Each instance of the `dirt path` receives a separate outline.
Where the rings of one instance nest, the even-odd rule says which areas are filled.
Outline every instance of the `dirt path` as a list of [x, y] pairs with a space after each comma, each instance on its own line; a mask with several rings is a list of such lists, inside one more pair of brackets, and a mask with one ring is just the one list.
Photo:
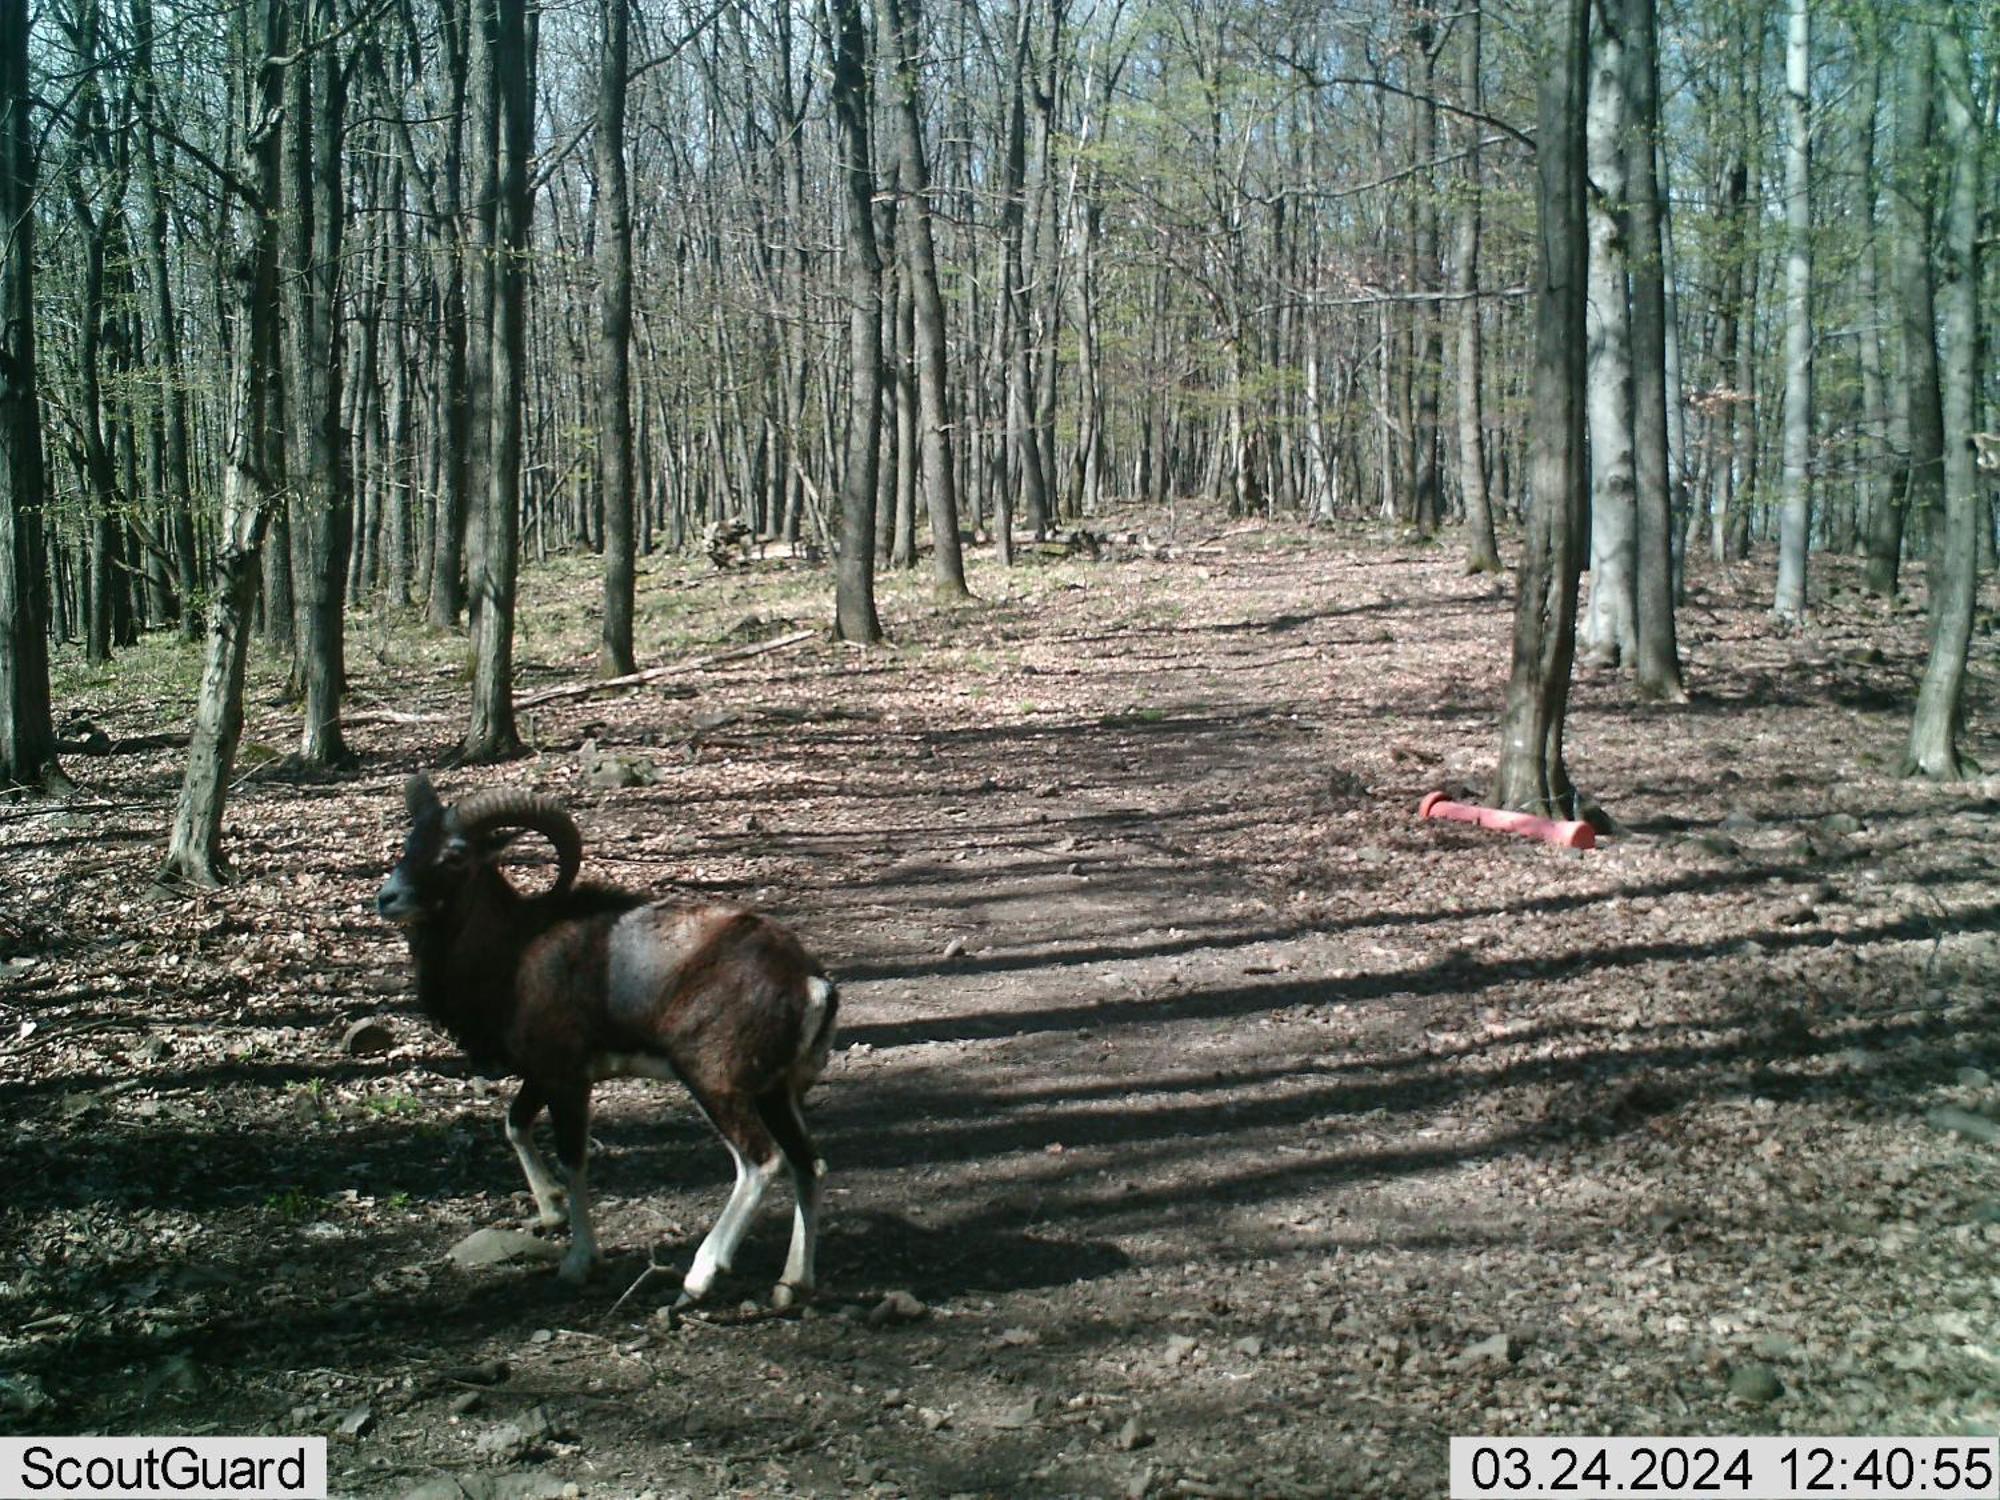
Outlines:
[[[408, 1013], [397, 944], [361, 910], [394, 845], [399, 777], [438, 753], [407, 725], [362, 730], [363, 770], [340, 783], [254, 778], [234, 806], [248, 882], [191, 905], [132, 897], [176, 764], [158, 751], [80, 763], [105, 799], [134, 807], [0, 822], [5, 1013], [0, 1068], [16, 1182], [1, 1215], [0, 1431], [270, 1430], [331, 1433], [336, 1493], [510, 1495], [1438, 1495], [1449, 1434], [1992, 1431], [2000, 1190], [1993, 1146], [1937, 1125], [2000, 1115], [1992, 782], [1942, 790], [1892, 779], [1921, 644], [1917, 616], [1882, 620], [1836, 593], [1812, 637], [1774, 635], [1751, 595], [1709, 579], [1686, 614], [1694, 706], [1638, 708], [1611, 677], [1577, 685], [1572, 766], [1625, 830], [1583, 857], [1411, 818], [1418, 795], [1489, 771], [1509, 603], [1438, 552], [1359, 545], [1274, 527], [1159, 562], [1062, 563], [974, 580], [990, 602], [945, 620], [890, 584], [891, 652], [810, 644], [699, 674], [694, 698], [645, 691], [537, 712], [538, 758], [453, 782], [527, 781], [575, 799], [598, 873], [755, 900], [792, 920], [843, 978], [844, 1040], [812, 1112], [832, 1169], [821, 1301], [800, 1319], [756, 1312], [784, 1249], [780, 1215], [762, 1222], [718, 1311], [671, 1325], [660, 1312], [726, 1187], [727, 1164], [682, 1101], [644, 1084], [606, 1086], [597, 1128], [608, 1267], [584, 1297], [559, 1296], [544, 1266], [458, 1271], [443, 1256], [461, 1235], [524, 1209], [492, 1096]], [[750, 579], [654, 572], [649, 600], [703, 642], [813, 619], [818, 580], [782, 571]], [[358, 685], [447, 729], [458, 688], [422, 647], [388, 638]], [[523, 659], [554, 682], [588, 649], [582, 604], [529, 622]], [[643, 761], [655, 785], [586, 788], [576, 750], [585, 739]], [[159, 730], [173, 705], [121, 703], [108, 693], [89, 712], [113, 736]], [[387, 1015], [390, 1051], [343, 1055], [348, 1024]], [[1971, 720], [1993, 757], [1990, 636]], [[284, 713], [261, 704], [252, 737], [282, 743]], [[669, 1268], [613, 1309], [653, 1254]]]

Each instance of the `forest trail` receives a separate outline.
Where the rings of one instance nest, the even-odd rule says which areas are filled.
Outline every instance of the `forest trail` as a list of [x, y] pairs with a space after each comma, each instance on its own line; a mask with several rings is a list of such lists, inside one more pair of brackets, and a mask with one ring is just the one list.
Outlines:
[[[1813, 634], [1776, 633], [1746, 579], [1698, 578], [1687, 619], [1692, 707], [1637, 707], [1614, 676], [1578, 679], [1570, 763], [1624, 830], [1586, 856], [1413, 818], [1424, 790], [1485, 791], [1506, 657], [1508, 592], [1438, 550], [1271, 526], [1161, 561], [1061, 562], [974, 574], [984, 602], [943, 616], [890, 579], [891, 649], [860, 653], [819, 640], [697, 674], [692, 697], [653, 688], [537, 708], [530, 760], [449, 777], [446, 790], [510, 781], [560, 793], [576, 806], [594, 875], [753, 901], [796, 925], [843, 983], [841, 1044], [810, 1110], [831, 1168], [820, 1302], [798, 1320], [756, 1312], [785, 1244], [780, 1214], [760, 1220], [716, 1310], [669, 1325], [672, 1273], [619, 1300], [653, 1258], [678, 1273], [725, 1194], [728, 1163], [682, 1098], [653, 1085], [605, 1085], [595, 1132], [605, 1270], [574, 1300], [540, 1266], [455, 1269], [451, 1244], [525, 1209], [493, 1097], [410, 1012], [400, 944], [362, 909], [398, 838], [400, 778], [441, 754], [462, 692], [444, 646], [383, 631], [355, 671], [370, 698], [440, 722], [358, 728], [362, 769], [337, 783], [256, 771], [231, 806], [241, 885], [183, 905], [137, 895], [175, 763], [158, 749], [76, 763], [110, 810], [0, 821], [9, 1151], [19, 1177], [1, 1218], [0, 1431], [299, 1431], [331, 1435], [335, 1494], [676, 1494], [1434, 1496], [1451, 1433], [1948, 1432], [1994, 1424], [1991, 1261], [2000, 1226], [1993, 1148], [1926, 1122], [1944, 1107], [2000, 1115], [1992, 782], [1947, 789], [1893, 779], [1923, 627], [1834, 591]], [[648, 573], [640, 604], [662, 662], [818, 618], [820, 577], [783, 568], [707, 576], [670, 564]], [[583, 677], [592, 623], [581, 586], [524, 621], [524, 692]], [[114, 739], [172, 728], [176, 704], [105, 693], [79, 706]], [[1980, 641], [1972, 741], [1992, 753], [1991, 636]], [[587, 786], [583, 742], [631, 762], [632, 786]], [[288, 711], [257, 695], [251, 742], [285, 743]], [[387, 1050], [344, 1053], [348, 1027], [379, 1015]]]

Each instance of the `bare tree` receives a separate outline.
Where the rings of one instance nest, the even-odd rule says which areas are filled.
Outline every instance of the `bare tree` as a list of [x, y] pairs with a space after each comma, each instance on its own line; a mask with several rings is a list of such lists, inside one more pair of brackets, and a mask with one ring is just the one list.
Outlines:
[[602, 47], [595, 138], [599, 336], [597, 354], [600, 415], [598, 446], [598, 488], [603, 508], [604, 600], [599, 669], [606, 676], [628, 675], [635, 670], [633, 634], [635, 555], [630, 353], [632, 334], [632, 240], [625, 129], [629, 58], [629, 0], [598, 0]]
[[837, 124], [845, 202], [850, 365], [840, 538], [836, 583], [836, 631], [841, 639], [863, 643], [880, 641], [882, 634], [874, 597], [874, 508], [877, 500], [878, 430], [881, 408], [881, 310], [882, 270], [873, 223], [874, 175], [871, 162], [867, 94], [866, 30], [859, 0], [828, 0], [832, 57], [832, 98]]
[[490, 175], [494, 184], [489, 304], [485, 343], [471, 353], [486, 369], [484, 481], [476, 496], [480, 505], [479, 546], [474, 550], [472, 574], [474, 662], [470, 724], [459, 754], [467, 761], [498, 760], [518, 753], [521, 748], [512, 705], [512, 653], [517, 574], [526, 364], [526, 292], [530, 199], [527, 165], [532, 143], [532, 99], [528, 88], [529, 44], [525, 0], [474, 0], [482, 54], [480, 62], [492, 102]]
[[232, 395], [206, 648], [188, 760], [159, 877], [162, 882], [216, 886], [227, 872], [220, 838], [226, 791], [242, 729], [243, 682], [266, 526], [275, 497], [271, 480], [273, 455], [272, 378], [278, 362], [278, 219], [271, 210], [281, 199], [285, 59], [290, 49], [290, 16], [284, 0], [255, 0], [238, 14], [245, 34], [240, 48], [250, 74], [242, 91], [247, 106], [233, 178], [237, 243], [231, 358]]
[[1950, 781], [1967, 773], [1968, 765], [1957, 746], [1976, 593], [1982, 508], [1973, 437], [1978, 423], [1981, 336], [1979, 300], [1980, 258], [1979, 223], [1988, 184], [1982, 123], [1970, 79], [1962, 22], [1947, 3], [1931, 3], [1925, 18], [1934, 43], [1947, 187], [1938, 303], [1942, 315], [1945, 524], [1941, 547], [1933, 552], [1932, 646], [1915, 708], [1904, 772]]
[[1627, 146], [1626, 189], [1629, 215], [1633, 442], [1635, 485], [1636, 685], [1642, 697], [1685, 702], [1674, 620], [1673, 515], [1674, 478], [1669, 447], [1669, 410], [1679, 409], [1679, 391], [1670, 384], [1665, 205], [1658, 178], [1659, 72], [1655, 0], [1624, 0], [1624, 17], [1631, 118]]
[[1500, 806], [1568, 817], [1576, 814], [1578, 798], [1564, 762], [1563, 739], [1575, 637], [1576, 595], [1586, 488], [1583, 409], [1586, 273], [1584, 100], [1588, 55], [1588, 0], [1566, 0], [1546, 7], [1538, 91], [1537, 171], [1539, 212], [1530, 472], [1532, 507], [1519, 570], [1511, 668], [1503, 712], [1495, 797]]
[[1786, 241], [1784, 341], [1785, 373], [1782, 437], [1779, 567], [1772, 614], [1783, 620], [1802, 621], [1807, 608], [1806, 583], [1810, 514], [1810, 475], [1813, 378], [1811, 303], [1810, 131], [1812, 120], [1810, 89], [1811, 38], [1809, 0], [1788, 0], [1785, 82], [1786, 143], [1785, 202]]
[[9, 228], [0, 256], [0, 785], [58, 786], [62, 781], [51, 718], [48, 675], [44, 513], [48, 498], [34, 342], [34, 198], [37, 161], [29, 113], [33, 93], [29, 71], [27, 6], [0, 6], [0, 222]]

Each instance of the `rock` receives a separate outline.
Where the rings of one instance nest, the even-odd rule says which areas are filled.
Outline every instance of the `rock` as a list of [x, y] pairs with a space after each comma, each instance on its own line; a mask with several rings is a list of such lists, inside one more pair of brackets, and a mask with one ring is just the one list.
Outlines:
[[1821, 831], [1840, 837], [1849, 837], [1859, 834], [1863, 827], [1860, 819], [1850, 813], [1836, 812], [1822, 818], [1818, 825]]
[[1759, 825], [1759, 819], [1745, 807], [1738, 805], [1731, 808], [1721, 821], [1719, 827], [1726, 832], [1740, 832], [1756, 829]]
[[1252, 1358], [1260, 1356], [1264, 1349], [1264, 1341], [1259, 1337], [1252, 1335], [1237, 1339], [1232, 1346], [1237, 1352]]
[[484, 1394], [476, 1390], [458, 1392], [450, 1401], [448, 1409], [452, 1415], [464, 1416], [479, 1410], [484, 1404]]
[[1038, 1401], [1032, 1397], [1023, 1402], [1003, 1407], [992, 1416], [989, 1425], [998, 1430], [1022, 1430], [1034, 1425], [1038, 1414]]
[[365, 1404], [351, 1409], [343, 1415], [336, 1429], [337, 1436], [351, 1441], [360, 1438], [372, 1430], [376, 1422], [376, 1417], [372, 1408]]
[[1956, 1075], [1956, 1079], [1959, 1085], [1970, 1089], [1983, 1090], [1990, 1086], [1991, 1078], [1985, 1069], [1972, 1066], [1967, 1066], [1959, 1069]]
[[1989, 1145], [2000, 1144], [2000, 1123], [1977, 1114], [1953, 1107], [1946, 1106], [1933, 1109], [1925, 1114], [1925, 1122], [1931, 1129], [1944, 1133], [1956, 1134]]
[[1163, 1357], [1165, 1362], [1170, 1365], [1180, 1365], [1186, 1363], [1193, 1355], [1197, 1347], [1197, 1339], [1183, 1334], [1175, 1334], [1168, 1338]]
[[1153, 1435], [1141, 1427], [1137, 1417], [1129, 1417], [1112, 1439], [1113, 1445], [1120, 1452], [1133, 1452], [1150, 1445], [1154, 1440]]
[[931, 1408], [919, 1408], [918, 1416], [926, 1432], [939, 1432], [951, 1424], [951, 1416], [949, 1412]]
[[1706, 852], [1726, 858], [1734, 858], [1740, 856], [1741, 850], [1735, 840], [1720, 832], [1708, 831], [1696, 836], [1695, 843]]
[[1784, 1393], [1783, 1383], [1769, 1366], [1759, 1363], [1749, 1363], [1736, 1367], [1729, 1376], [1728, 1391], [1731, 1399], [1747, 1404], [1764, 1405], [1775, 1400]]
[[530, 1471], [495, 1474], [467, 1473], [454, 1478], [432, 1480], [403, 1493], [403, 1500], [559, 1500], [581, 1493], [576, 1486], [546, 1472]]
[[488, 1268], [519, 1262], [553, 1262], [560, 1259], [563, 1252], [553, 1242], [522, 1231], [489, 1227], [476, 1231], [453, 1246], [449, 1253], [451, 1261], [460, 1268], [468, 1270]]
[[965, 953], [966, 944], [963, 936], [955, 936], [946, 945], [942, 953], [942, 957], [947, 960], [956, 959]]
[[927, 1316], [929, 1310], [923, 1302], [907, 1291], [897, 1290], [887, 1294], [868, 1314], [869, 1324], [878, 1327], [917, 1321]]
[[395, 1034], [392, 1028], [380, 1018], [370, 1017], [358, 1020], [347, 1027], [341, 1036], [340, 1049], [345, 1055], [359, 1057], [374, 1056], [386, 1053], [395, 1045]]
[[561, 1436], [561, 1430], [546, 1406], [535, 1405], [511, 1421], [500, 1423], [484, 1432], [474, 1443], [474, 1451], [497, 1462], [514, 1462]]
[[1801, 1348], [1796, 1339], [1779, 1331], [1768, 1331], [1759, 1335], [1752, 1343], [1752, 1351], [1764, 1360], [1787, 1360], [1796, 1356]]
[[600, 751], [594, 739], [586, 739], [580, 749], [579, 756], [585, 786], [599, 790], [611, 790], [654, 785], [660, 780], [657, 764], [645, 758], [612, 751]]
[[1503, 1332], [1494, 1334], [1467, 1346], [1456, 1358], [1455, 1363], [1461, 1369], [1490, 1368], [1504, 1368], [1519, 1360], [1521, 1349], [1512, 1335]]
[[509, 1370], [505, 1362], [497, 1359], [491, 1359], [468, 1365], [455, 1367], [445, 1372], [446, 1379], [466, 1384], [485, 1386], [497, 1385], [507, 1378]]

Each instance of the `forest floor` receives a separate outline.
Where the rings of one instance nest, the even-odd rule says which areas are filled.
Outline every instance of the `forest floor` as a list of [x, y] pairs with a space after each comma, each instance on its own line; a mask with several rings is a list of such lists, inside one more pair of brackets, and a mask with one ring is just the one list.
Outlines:
[[[1815, 622], [1799, 633], [1770, 622], [1764, 568], [1697, 575], [1681, 622], [1692, 704], [1639, 705], [1621, 676], [1581, 670], [1571, 702], [1570, 767], [1619, 831], [1583, 854], [1412, 816], [1424, 791], [1489, 784], [1511, 622], [1511, 583], [1464, 575], [1453, 547], [1182, 518], [1169, 553], [977, 567], [978, 604], [939, 611], [918, 580], [883, 579], [888, 648], [858, 651], [827, 639], [829, 575], [775, 558], [734, 572], [657, 559], [642, 569], [641, 654], [661, 665], [813, 628], [808, 639], [525, 713], [530, 758], [438, 777], [447, 796], [501, 782], [559, 793], [577, 809], [595, 876], [752, 902], [792, 922], [842, 982], [842, 1037], [809, 1113], [830, 1166], [819, 1300], [800, 1317], [764, 1311], [790, 1214], [767, 1209], [712, 1311], [670, 1319], [679, 1273], [727, 1193], [729, 1161], [677, 1091], [634, 1081], [600, 1089], [593, 1174], [607, 1263], [582, 1295], [565, 1295], [544, 1263], [460, 1269], [446, 1253], [472, 1231], [532, 1214], [500, 1127], [500, 1090], [471, 1074], [412, 1008], [404, 944], [369, 908], [401, 841], [403, 778], [445, 760], [463, 720], [462, 645], [375, 614], [352, 625], [355, 770], [313, 777], [285, 765], [297, 713], [261, 664], [227, 834], [240, 882], [198, 897], [150, 895], [194, 683], [189, 648], [151, 640], [107, 674], [63, 661], [60, 707], [102, 754], [71, 754], [75, 802], [0, 808], [0, 1130], [0, 1432], [326, 1434], [334, 1495], [1441, 1496], [1450, 1434], [1992, 1433], [2000, 1423], [1999, 779], [1938, 786], [1896, 776], [1923, 651], [1922, 614], [1862, 600], [1843, 564], [1815, 559]], [[593, 670], [595, 568], [559, 558], [524, 575], [520, 692], [587, 683]], [[1969, 747], [2000, 766], [1991, 617], [1977, 640]]]

